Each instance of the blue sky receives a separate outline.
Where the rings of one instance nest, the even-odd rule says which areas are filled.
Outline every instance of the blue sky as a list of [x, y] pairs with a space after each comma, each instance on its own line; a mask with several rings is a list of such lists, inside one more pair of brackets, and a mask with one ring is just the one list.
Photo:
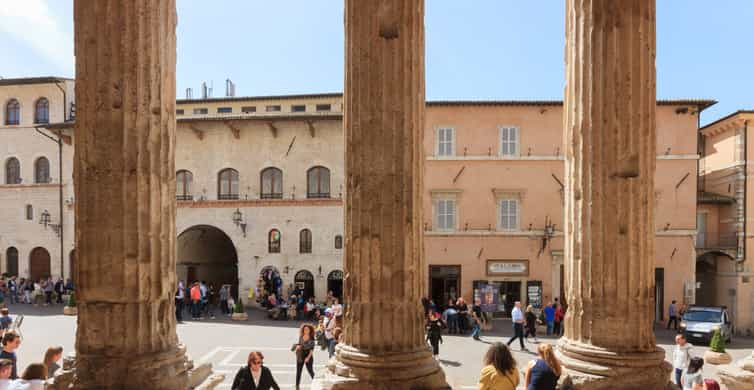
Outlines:
[[[338, 0], [217, 0], [213, 1], [177, 0], [179, 17], [177, 82], [179, 98], [183, 96], [185, 88], [192, 87], [196, 98], [202, 81], [214, 82], [214, 96], [222, 96], [226, 77], [237, 84], [237, 95], [255, 95], [341, 91], [343, 83], [343, 2]], [[428, 99], [561, 99], [563, 91], [564, 0], [515, 1], [511, 0], [426, 0], [426, 90]], [[657, 74], [658, 98], [711, 98], [720, 102], [702, 115], [702, 122], [706, 123], [737, 109], [754, 109], [754, 28], [754, 0], [657, 0], [658, 15]], [[0, 77], [12, 77], [48, 75], [74, 76], [72, 0], [1, 0], [0, 5], [0, 64]]]

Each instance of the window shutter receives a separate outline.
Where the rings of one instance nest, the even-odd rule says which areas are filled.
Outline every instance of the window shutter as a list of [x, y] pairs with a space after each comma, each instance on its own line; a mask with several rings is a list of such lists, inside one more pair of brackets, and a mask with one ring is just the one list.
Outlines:
[[516, 128], [509, 128], [509, 155], [513, 155], [517, 154], [518, 134], [518, 129]]

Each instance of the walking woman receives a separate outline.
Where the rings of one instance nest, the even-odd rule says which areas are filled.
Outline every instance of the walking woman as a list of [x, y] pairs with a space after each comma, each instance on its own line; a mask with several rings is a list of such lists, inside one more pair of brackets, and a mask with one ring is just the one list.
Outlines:
[[552, 346], [549, 344], [545, 343], [538, 346], [538, 358], [530, 362], [527, 367], [525, 376], [526, 390], [555, 390], [557, 385], [558, 380], [561, 374], [561, 366], [559, 361], [555, 355]]
[[263, 366], [263, 361], [264, 357], [261, 352], [253, 351], [248, 356], [246, 366], [241, 367], [236, 375], [232, 385], [231, 390], [267, 390], [272, 389], [279, 390], [279, 387], [268, 368]]
[[426, 327], [427, 334], [426, 338], [430, 343], [432, 347], [433, 353], [433, 357], [438, 360], [439, 354], [439, 344], [442, 343], [442, 332], [443, 324], [438, 313], [434, 312], [429, 313], [430, 318], [427, 322]]
[[296, 389], [299, 389], [303, 365], [306, 366], [307, 370], [313, 380], [314, 376], [313, 363], [313, 353], [315, 345], [314, 336], [314, 327], [310, 324], [302, 324], [300, 328], [298, 342], [295, 346], [296, 358], [297, 356], [296, 373]]
[[516, 367], [516, 362], [512, 356], [508, 347], [504, 343], [497, 342], [490, 346], [485, 355], [483, 363], [485, 365], [482, 369], [478, 386], [478, 390], [515, 390], [519, 382], [519, 376]]
[[535, 342], [539, 342], [536, 335], [536, 315], [534, 314], [533, 305], [528, 305], [526, 309], [525, 317], [526, 325], [525, 334], [525, 338], [528, 338], [529, 336], [533, 336]]

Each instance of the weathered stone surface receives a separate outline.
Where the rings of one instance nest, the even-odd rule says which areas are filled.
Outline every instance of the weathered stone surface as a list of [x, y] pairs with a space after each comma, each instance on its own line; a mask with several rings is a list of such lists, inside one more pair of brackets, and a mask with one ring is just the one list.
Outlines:
[[78, 311], [76, 307], [74, 306], [64, 306], [63, 310], [63, 314], [66, 315], [74, 316], [78, 314]]
[[225, 378], [225, 374], [213, 374], [206, 378], [200, 385], [195, 388], [197, 390], [210, 390], [214, 389], [223, 382]]
[[344, 102], [344, 121], [346, 148], [346, 238], [344, 268], [344, 298], [348, 305], [344, 317], [344, 344], [337, 347], [337, 358], [329, 367], [322, 382], [314, 386], [331, 389], [448, 389], [443, 371], [432, 357], [424, 338], [424, 317], [420, 300], [424, 293], [427, 274], [422, 261], [422, 207], [421, 198], [423, 153], [422, 149], [424, 112], [424, 0], [388, 0], [368, 1], [346, 0], [345, 5], [346, 68]]
[[232, 313], [231, 318], [231, 320], [236, 321], [247, 321], [248, 319], [248, 314], [246, 313]]
[[669, 379], [670, 365], [664, 361], [664, 353], [656, 347], [653, 331], [654, 265], [654, 183], [656, 150], [655, 119], [655, 0], [631, 0], [616, 2], [605, 0], [568, 0], [566, 7], [566, 84], [564, 110], [566, 160], [565, 249], [568, 308], [564, 335], [559, 348], [565, 371], [578, 388], [664, 388]]
[[732, 358], [729, 354], [724, 352], [720, 353], [709, 350], [706, 350], [703, 356], [705, 363], [716, 365], [728, 364], [732, 362]]
[[173, 297], [176, 285], [175, 268], [175, 112], [176, 10], [174, 0], [135, 1], [117, 0], [90, 1], [78, 0], [74, 3], [75, 29], [77, 110], [74, 167], [77, 263], [76, 271], [78, 320], [74, 387], [80, 389], [186, 389], [187, 371], [185, 348], [179, 344], [176, 334]]
[[192, 389], [197, 387], [201, 385], [211, 376], [212, 372], [212, 363], [204, 363], [190, 370], [188, 376], [188, 388]]
[[733, 365], [726, 365], [718, 367], [718, 374], [721, 384], [731, 390], [745, 390], [754, 389], [754, 351], [750, 356], [740, 361]]

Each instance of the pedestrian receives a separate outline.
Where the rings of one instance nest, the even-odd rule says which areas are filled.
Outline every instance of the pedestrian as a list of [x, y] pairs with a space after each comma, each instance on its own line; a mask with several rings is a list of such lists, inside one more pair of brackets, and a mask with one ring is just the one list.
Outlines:
[[526, 325], [525, 334], [525, 338], [528, 339], [531, 335], [534, 339], [534, 342], [539, 343], [536, 334], [536, 315], [532, 305], [528, 305], [526, 309], [525, 318]]
[[48, 277], [48, 279], [43, 281], [43, 289], [45, 297], [45, 302], [44, 306], [48, 306], [52, 304], [52, 296], [54, 289], [54, 284], [51, 277]]
[[563, 322], [565, 313], [561, 305], [558, 305], [557, 303], [552, 305], [555, 309], [554, 330], [554, 334], [557, 336], [561, 336], [563, 331]]
[[476, 310], [472, 310], [471, 315], [471, 322], [472, 328], [471, 335], [473, 339], [479, 341], [480, 339], [480, 333], [481, 329], [482, 321], [480, 314]]
[[240, 368], [235, 377], [230, 390], [268, 390], [272, 389], [276, 390], [280, 389], [272, 375], [271, 371], [263, 365], [264, 356], [261, 352], [253, 351], [248, 356], [247, 361], [247, 365]]
[[426, 329], [426, 339], [430, 344], [432, 348], [433, 357], [437, 360], [439, 359], [439, 344], [443, 342], [442, 337], [442, 332], [443, 324], [438, 313], [430, 313], [430, 318], [429, 318], [425, 327]]
[[463, 297], [459, 297], [456, 304], [458, 326], [460, 334], [464, 334], [467, 329], [468, 331], [468, 306], [465, 301]]
[[333, 297], [332, 302], [333, 300], [332, 311], [333, 309], [333, 314], [336, 320], [336, 323], [338, 327], [342, 327], [343, 326], [342, 319], [343, 311], [343, 307], [340, 303], [338, 298], [337, 297]]
[[524, 333], [523, 329], [525, 321], [524, 316], [521, 310], [521, 301], [516, 301], [512, 310], [511, 315], [513, 326], [514, 335], [510, 339], [507, 343], [508, 347], [517, 339], [519, 339], [521, 351], [528, 351], [524, 344]]
[[672, 300], [672, 301], [668, 308], [668, 315], [669, 319], [668, 320], [667, 327], [668, 331], [671, 327], [671, 324], [673, 324], [673, 329], [677, 331], [678, 329], [678, 320], [677, 316], [678, 312], [676, 304], [676, 300]]
[[314, 378], [313, 361], [313, 353], [315, 345], [314, 336], [314, 327], [310, 324], [304, 324], [300, 327], [298, 343], [294, 345], [294, 350], [296, 354], [297, 361], [296, 368], [296, 389], [298, 389], [300, 385], [301, 376], [303, 368], [305, 365], [312, 379]]
[[687, 369], [692, 356], [692, 345], [688, 343], [683, 333], [675, 336], [676, 345], [673, 354], [673, 361], [675, 384], [682, 387], [681, 378], [684, 370]]
[[201, 292], [200, 287], [198, 281], [195, 281], [191, 289], [190, 294], [192, 305], [192, 320], [196, 320], [200, 319], [201, 301]]
[[9, 314], [9, 310], [7, 307], [5, 308], [0, 309], [0, 330], [3, 332], [9, 330], [11, 325], [13, 321]]
[[703, 376], [702, 369], [704, 364], [704, 360], [698, 357], [694, 357], [690, 359], [688, 366], [684, 371], [682, 375], [682, 390], [703, 390]]
[[54, 285], [54, 291], [57, 297], [56, 300], [57, 305], [58, 304], [63, 304], [64, 285], [62, 278], [58, 278]]
[[546, 333], [548, 336], [552, 334], [554, 330], [555, 314], [555, 309], [552, 303], [548, 302], [544, 309], [545, 320], [546, 324], [546, 329], [547, 327]]
[[228, 314], [228, 300], [229, 292], [228, 285], [224, 284], [219, 291], [218, 296], [219, 296], [221, 312], [223, 314]]
[[10, 298], [10, 304], [14, 304], [18, 302], [17, 292], [18, 284], [17, 286], [16, 276], [12, 276], [8, 282], [8, 286]]
[[177, 322], [183, 322], [182, 318], [183, 318], [184, 303], [185, 297], [185, 289], [183, 283], [183, 281], [179, 281], [175, 295], [175, 313]]
[[73, 282], [72, 279], [68, 278], [65, 285], [65, 289], [67, 294], [70, 294], [74, 292], [75, 287]]
[[62, 358], [63, 352], [63, 346], [57, 346], [48, 348], [44, 356], [44, 360], [43, 361], [47, 369], [47, 379], [54, 377], [55, 372], [61, 367], [57, 362]]
[[19, 347], [21, 343], [21, 338], [16, 332], [12, 331], [8, 331], [3, 335], [2, 340], [2, 351], [0, 351], [0, 359], [6, 359], [10, 360], [13, 364], [11, 375], [10, 379], [17, 379], [17, 357], [15, 352]]
[[480, 378], [478, 385], [478, 390], [515, 390], [519, 383], [519, 375], [516, 368], [516, 362], [507, 346], [499, 341], [490, 346], [484, 357], [483, 362], [484, 366], [481, 371]]
[[27, 366], [19, 380], [15, 380], [8, 385], [8, 390], [45, 390], [45, 382], [48, 375], [46, 366], [42, 363], [32, 363]]
[[0, 390], [6, 390], [11, 382], [11, 378], [10, 380], [13, 364], [13, 362], [7, 359], [0, 359]]
[[452, 299], [450, 299], [447, 307], [443, 313], [443, 318], [446, 323], [448, 327], [448, 334], [454, 334], [458, 332], [457, 309], [456, 311], [455, 305]]
[[205, 312], [210, 319], [215, 319], [214, 313], [215, 297], [215, 290], [214, 285], [210, 283], [206, 290], [205, 303]]
[[545, 343], [538, 345], [538, 357], [530, 362], [527, 367], [525, 375], [525, 380], [526, 390], [555, 390], [562, 371], [560, 362], [555, 355], [552, 345]]
[[720, 390], [720, 386], [718, 382], [713, 379], [705, 379], [704, 381], [703, 390]]
[[337, 342], [335, 338], [334, 331], [336, 328], [336, 320], [333, 313], [332, 309], [325, 309], [325, 318], [322, 324], [324, 332], [325, 341], [330, 359], [334, 354], [334, 349]]
[[232, 295], [229, 295], [228, 297], [227, 304], [228, 316], [232, 316], [235, 310], [235, 303], [234, 299]]

